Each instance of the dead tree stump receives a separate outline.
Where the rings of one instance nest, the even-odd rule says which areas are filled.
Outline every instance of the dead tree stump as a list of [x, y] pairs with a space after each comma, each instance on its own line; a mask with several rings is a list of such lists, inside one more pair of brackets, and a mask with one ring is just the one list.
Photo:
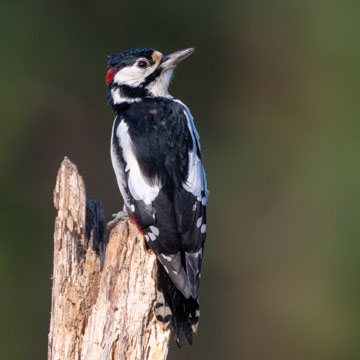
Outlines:
[[105, 226], [103, 206], [99, 201], [86, 200], [86, 195], [84, 182], [76, 167], [69, 159], [65, 158], [58, 173], [54, 195], [54, 203], [58, 213], [55, 223], [54, 244], [54, 259], [51, 315], [48, 350], [48, 360], [140, 360], [144, 359], [159, 360], [166, 359], [170, 334], [156, 319], [153, 311], [156, 299], [156, 257], [146, 246], [142, 235], [131, 222], [121, 222], [113, 229], [107, 242], [105, 235]]

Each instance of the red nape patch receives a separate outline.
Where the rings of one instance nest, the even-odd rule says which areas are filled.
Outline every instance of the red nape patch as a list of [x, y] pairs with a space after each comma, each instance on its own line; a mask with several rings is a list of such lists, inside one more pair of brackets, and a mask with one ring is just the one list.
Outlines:
[[139, 232], [143, 235], [144, 235], [142, 230], [137, 223], [133, 216], [130, 216], [130, 220], [137, 228]]
[[115, 74], [115, 70], [114, 68], [110, 68], [107, 73], [106, 78], [106, 84], [109, 85], [111, 84], [114, 78]]

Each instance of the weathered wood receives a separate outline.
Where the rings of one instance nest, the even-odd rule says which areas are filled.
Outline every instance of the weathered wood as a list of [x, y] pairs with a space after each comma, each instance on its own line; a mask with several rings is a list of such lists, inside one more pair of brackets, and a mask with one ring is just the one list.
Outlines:
[[97, 201], [87, 201], [84, 183], [75, 165], [65, 158], [60, 167], [54, 192], [54, 203], [58, 213], [55, 224], [54, 245], [54, 259], [52, 301], [48, 351], [48, 360], [113, 360], [117, 359], [128, 360], [138, 360], [142, 359], [161, 360], [166, 359], [170, 334], [156, 319], [153, 311], [156, 300], [156, 257], [146, 246], [143, 237], [131, 222], [120, 222], [112, 231], [107, 244], [105, 237], [103, 205]]

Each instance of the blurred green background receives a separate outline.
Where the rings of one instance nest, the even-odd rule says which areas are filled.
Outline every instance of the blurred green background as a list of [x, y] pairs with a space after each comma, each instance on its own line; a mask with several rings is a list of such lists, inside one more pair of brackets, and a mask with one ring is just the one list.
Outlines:
[[359, 209], [360, 196], [359, 47], [359, 1], [212, 0], [152, 1], [22, 1], [0, 3], [1, 66], [0, 197], [1, 248], [0, 253], [0, 358], [4, 360], [46, 359], [50, 307], [52, 262], [52, 236], [55, 213], [52, 202], [52, 193], [58, 168], [65, 154], [76, 163], [85, 180], [89, 198], [103, 200], [108, 218], [123, 206], [109, 158], [109, 142], [113, 115], [106, 105], [105, 71], [107, 54], [138, 46], [152, 47], [165, 53], [192, 46], [197, 51], [176, 70], [170, 92], [190, 106], [200, 133], [210, 192], [208, 236], [201, 288], [202, 315], [198, 334], [192, 347], [186, 346], [180, 352], [173, 344], [168, 359], [277, 359], [360, 359], [360, 353], [360, 232]]

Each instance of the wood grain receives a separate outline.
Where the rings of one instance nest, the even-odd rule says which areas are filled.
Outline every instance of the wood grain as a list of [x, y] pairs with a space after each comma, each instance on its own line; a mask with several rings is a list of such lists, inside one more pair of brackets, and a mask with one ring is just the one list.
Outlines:
[[111, 232], [108, 243], [105, 236], [104, 210], [100, 201], [87, 200], [84, 182], [76, 167], [69, 159], [65, 158], [58, 173], [54, 195], [54, 203], [58, 212], [55, 223], [54, 242], [54, 260], [51, 316], [48, 351], [48, 360], [113, 360], [117, 359], [128, 360], [137, 360], [141, 359], [162, 360], [167, 358], [170, 331], [155, 319], [154, 310], [156, 299], [156, 276], [157, 268], [156, 257], [146, 246], [143, 236], [131, 222], [119, 222]]

